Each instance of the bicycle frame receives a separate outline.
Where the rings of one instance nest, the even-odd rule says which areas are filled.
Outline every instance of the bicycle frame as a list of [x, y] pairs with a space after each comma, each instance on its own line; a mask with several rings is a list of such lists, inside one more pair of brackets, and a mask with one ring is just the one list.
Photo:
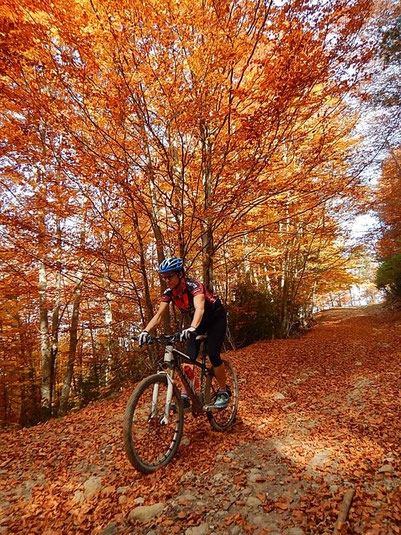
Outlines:
[[[205, 412], [203, 401], [196, 391], [192, 382], [188, 377], [184, 370], [180, 360], [190, 365], [198, 367], [201, 371], [201, 375], [200, 392], [201, 396], [204, 389], [205, 379], [208, 373], [212, 373], [206, 364], [206, 354], [205, 345], [203, 343], [202, 362], [198, 362], [189, 358], [189, 356], [175, 348], [172, 344], [165, 345], [165, 347], [164, 359], [161, 368], [161, 370], [157, 373], [166, 374], [168, 381], [167, 392], [164, 413], [161, 423], [167, 424], [169, 420], [170, 408], [172, 397], [175, 371], [177, 372], [192, 402], [192, 411], [193, 415], [197, 416]], [[154, 389], [152, 403], [152, 415], [156, 406], [158, 394], [158, 385], [154, 385]], [[204, 342], [207, 339], [202, 337]]]

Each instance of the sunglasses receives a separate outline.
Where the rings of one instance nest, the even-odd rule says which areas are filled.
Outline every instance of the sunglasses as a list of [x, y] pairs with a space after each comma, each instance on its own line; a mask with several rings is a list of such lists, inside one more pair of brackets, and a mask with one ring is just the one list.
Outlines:
[[174, 273], [170, 275], [165, 275], [161, 277], [165, 280], [169, 280], [176, 276], [178, 274]]

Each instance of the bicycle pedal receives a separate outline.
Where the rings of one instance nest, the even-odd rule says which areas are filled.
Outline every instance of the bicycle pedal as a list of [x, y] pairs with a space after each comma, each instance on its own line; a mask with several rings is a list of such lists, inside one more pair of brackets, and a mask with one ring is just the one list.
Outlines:
[[212, 404], [208, 405], [204, 405], [203, 407], [203, 411], [206, 412], [208, 412], [219, 411], [223, 409], [219, 408], [216, 407]]

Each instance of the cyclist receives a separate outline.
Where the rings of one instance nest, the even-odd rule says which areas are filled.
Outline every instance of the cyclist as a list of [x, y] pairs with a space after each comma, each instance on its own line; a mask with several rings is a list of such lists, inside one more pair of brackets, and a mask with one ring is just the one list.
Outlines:
[[[188, 314], [191, 319], [191, 325], [181, 332], [180, 340], [187, 340], [187, 352], [191, 359], [196, 360], [200, 347], [200, 342], [195, 339], [197, 334], [208, 334], [208, 353], [219, 386], [219, 390], [213, 407], [224, 409], [229, 403], [229, 395], [227, 391], [225, 370], [220, 354], [225, 335], [227, 323], [226, 312], [219, 298], [214, 297], [205, 287], [202, 283], [194, 279], [186, 278], [182, 259], [175, 257], [162, 261], [159, 267], [160, 276], [166, 281], [167, 288], [162, 295], [158, 310], [138, 337], [140, 347], [150, 341], [150, 332], [160, 323], [167, 312], [171, 301], [184, 314]], [[184, 406], [189, 406], [189, 400], [185, 392], [182, 392]]]

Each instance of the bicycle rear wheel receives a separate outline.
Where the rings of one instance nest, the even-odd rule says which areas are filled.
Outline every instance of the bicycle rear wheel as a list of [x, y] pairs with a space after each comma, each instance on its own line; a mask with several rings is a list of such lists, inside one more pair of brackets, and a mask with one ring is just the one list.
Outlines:
[[[218, 431], [223, 431], [232, 425], [236, 417], [238, 406], [238, 387], [237, 378], [233, 367], [227, 360], [222, 360], [225, 367], [227, 389], [230, 394], [230, 398], [229, 405], [224, 409], [212, 409], [206, 413], [211, 426]], [[219, 387], [217, 380], [212, 371], [207, 378], [205, 386], [205, 403], [208, 405], [213, 403], [216, 397]]]
[[168, 420], [164, 417], [166, 401], [168, 380], [166, 374], [156, 374], [143, 379], [134, 390], [128, 402], [125, 413], [123, 425], [123, 435], [125, 451], [130, 463], [139, 471], [146, 474], [154, 472], [158, 467], [168, 464], [174, 456], [179, 446], [183, 431], [184, 415], [180, 393], [177, 387], [173, 385], [172, 405], [175, 409], [169, 411]]

